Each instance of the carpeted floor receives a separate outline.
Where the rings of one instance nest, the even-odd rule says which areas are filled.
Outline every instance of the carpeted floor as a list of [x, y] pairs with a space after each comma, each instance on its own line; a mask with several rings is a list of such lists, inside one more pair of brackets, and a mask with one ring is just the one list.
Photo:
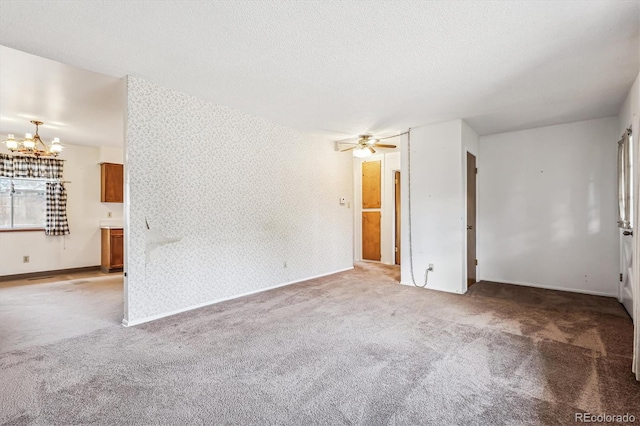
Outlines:
[[48, 278], [28, 279], [0, 282], [0, 353], [51, 343], [60, 340], [85, 334], [103, 328], [120, 325], [123, 317], [123, 274], [106, 274], [99, 271], [92, 271], [69, 274], [55, 275]]
[[640, 414], [640, 384], [631, 375], [632, 323], [616, 300], [492, 283], [476, 283], [467, 295], [461, 296], [397, 285], [397, 268], [360, 263], [355, 270], [207, 307], [131, 328], [109, 327], [46, 345], [35, 346], [0, 354], [0, 423], [15, 424], [183, 425], [187, 424], [396, 425], [432, 424], [436, 425], [573, 424], [575, 412]]

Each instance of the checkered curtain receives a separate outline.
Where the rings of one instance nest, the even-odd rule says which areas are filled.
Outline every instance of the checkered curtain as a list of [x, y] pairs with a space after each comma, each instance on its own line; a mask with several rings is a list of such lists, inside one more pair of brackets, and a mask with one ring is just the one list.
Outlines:
[[46, 211], [45, 234], [54, 236], [59, 235], [66, 235], [70, 233], [69, 228], [66, 209], [67, 201], [67, 194], [63, 184], [59, 182], [47, 182], [46, 187]]
[[61, 179], [63, 174], [63, 169], [64, 161], [56, 159], [48, 158], [17, 156], [13, 156], [5, 154], [0, 154], [0, 177], [34, 178], [53, 179]]
[[0, 177], [13, 177], [13, 163], [12, 156], [5, 154], [0, 154]]

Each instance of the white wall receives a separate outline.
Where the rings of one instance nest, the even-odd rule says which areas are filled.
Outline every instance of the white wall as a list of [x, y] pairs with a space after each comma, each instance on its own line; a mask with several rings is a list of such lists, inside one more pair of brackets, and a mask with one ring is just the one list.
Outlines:
[[[465, 129], [465, 149], [463, 149], [463, 120], [453, 120], [448, 122], [411, 129], [411, 162], [409, 171], [408, 159], [407, 136], [403, 136], [402, 151], [402, 161], [404, 173], [402, 181], [402, 194], [409, 194], [409, 172], [411, 176], [411, 213], [413, 260], [413, 269], [416, 283], [420, 285], [424, 284], [425, 272], [429, 264], [434, 264], [434, 271], [429, 273], [428, 288], [457, 293], [466, 292], [466, 278], [464, 265], [466, 261], [465, 245], [466, 241], [466, 212], [464, 208], [463, 161], [466, 145], [473, 145], [473, 135]], [[401, 203], [402, 211], [402, 221], [401, 284], [413, 285], [411, 278], [409, 240], [409, 215], [408, 197], [404, 196]]]
[[[0, 276], [54, 270], [100, 265], [100, 221], [122, 221], [122, 203], [100, 203], [100, 183], [99, 148], [65, 144], [65, 148], [59, 158], [66, 160], [64, 167], [64, 180], [72, 182], [66, 184], [68, 198], [67, 203], [67, 212], [71, 234], [64, 236], [45, 236], [44, 231], [26, 232], [0, 232]], [[27, 254], [30, 258], [30, 263], [23, 263], [23, 258]], [[112, 153], [118, 151], [122, 157], [122, 149], [111, 148]], [[112, 212], [112, 218], [108, 218], [108, 212]], [[3, 145], [3, 152], [8, 152]]]
[[[130, 204], [124, 230], [128, 237], [125, 323], [130, 325], [224, 299], [323, 274], [353, 268], [353, 210], [339, 204], [341, 195], [351, 201], [353, 193], [352, 158], [335, 150], [333, 142], [288, 128], [155, 85], [134, 77], [128, 77], [126, 184]], [[171, 150], [158, 149], [158, 142]], [[169, 243], [165, 237], [178, 239]], [[152, 229], [147, 232], [146, 219]]]
[[105, 163], [124, 164], [124, 153], [123, 149], [119, 147], [105, 146], [100, 146], [98, 152], [98, 163]]
[[[381, 262], [387, 264], [395, 264], [395, 198], [394, 171], [401, 171], [400, 150], [376, 154], [366, 158], [353, 157], [354, 185], [353, 205], [354, 215], [354, 260], [362, 261], [362, 163], [368, 161], [381, 161]], [[388, 144], [401, 145], [400, 137], [383, 141]]]
[[478, 183], [478, 251], [480, 279], [610, 296], [617, 296], [619, 257], [617, 219], [616, 161], [618, 133], [618, 120], [614, 117], [480, 137], [479, 144], [480, 149]]
[[[622, 235], [622, 230], [619, 230], [620, 248], [620, 271], [623, 275], [623, 280], [619, 285], [620, 287], [618, 296], [620, 301], [632, 317], [634, 316], [633, 301], [633, 291], [632, 286], [634, 275], [629, 265], [633, 263], [632, 258], [634, 254], [634, 243], [633, 238], [638, 238], [638, 225], [637, 221], [634, 225], [634, 237], [626, 236]], [[636, 79], [618, 115], [618, 137], [620, 137], [627, 128], [632, 127], [632, 133], [634, 145], [633, 149], [636, 154], [640, 151], [640, 73]], [[636, 164], [634, 181], [637, 185], [639, 181], [640, 169], [640, 164]], [[640, 207], [640, 199], [635, 199], [635, 206], [637, 212]], [[634, 279], [636, 280], [640, 279], [640, 277]]]

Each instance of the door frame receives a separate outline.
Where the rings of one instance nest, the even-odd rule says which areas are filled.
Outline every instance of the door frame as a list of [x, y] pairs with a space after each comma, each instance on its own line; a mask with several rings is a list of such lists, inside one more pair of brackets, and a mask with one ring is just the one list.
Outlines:
[[[363, 162], [380, 160], [382, 165], [381, 184], [381, 198], [382, 206], [380, 210], [382, 215], [381, 222], [381, 259], [380, 263], [393, 265], [395, 260], [395, 253], [392, 253], [395, 246], [395, 230], [393, 225], [394, 213], [393, 193], [394, 189], [394, 171], [402, 172], [400, 151], [384, 152], [378, 151], [378, 153], [363, 159], [353, 157], [353, 202], [351, 206], [353, 210], [353, 262], [362, 262], [362, 212], [367, 210], [362, 210], [361, 185], [361, 166]], [[396, 140], [392, 139], [390, 143], [399, 144]], [[397, 152], [396, 158], [389, 155]]]
[[[477, 151], [465, 147], [462, 151], [462, 188], [463, 192], [462, 203], [462, 229], [461, 229], [463, 245], [462, 268], [463, 272], [462, 281], [462, 294], [468, 292], [468, 254], [467, 247], [468, 247], [467, 234], [467, 154], [472, 154], [476, 159], [476, 168], [479, 168], [479, 156]], [[480, 170], [476, 176], [476, 259], [479, 259], [478, 243], [479, 239], [479, 210], [480, 200], [478, 186]], [[480, 261], [476, 268], [476, 282], [480, 282]]]

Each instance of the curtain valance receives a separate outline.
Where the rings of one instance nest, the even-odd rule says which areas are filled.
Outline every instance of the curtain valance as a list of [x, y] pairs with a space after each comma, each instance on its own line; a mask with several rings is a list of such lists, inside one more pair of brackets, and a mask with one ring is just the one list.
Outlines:
[[4, 154], [0, 154], [0, 177], [17, 178], [31, 178], [54, 179], [62, 179], [63, 175], [63, 169], [64, 161], [59, 159], [21, 156], [15, 156]]

